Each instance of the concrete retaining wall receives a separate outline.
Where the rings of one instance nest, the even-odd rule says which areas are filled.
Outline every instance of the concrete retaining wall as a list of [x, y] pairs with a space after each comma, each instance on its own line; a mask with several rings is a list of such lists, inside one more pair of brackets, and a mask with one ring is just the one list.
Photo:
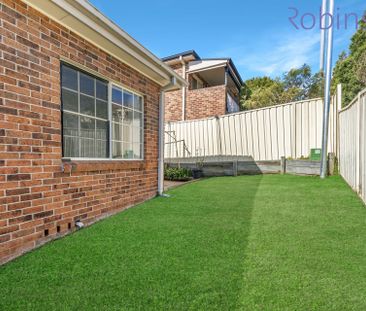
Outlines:
[[240, 158], [237, 160], [230, 160], [223, 159], [216, 161], [212, 158], [202, 161], [203, 160], [198, 158], [182, 159], [166, 159], [166, 164], [170, 167], [177, 167], [179, 166], [195, 170], [200, 162], [205, 177], [222, 176], [252, 175], [261, 174], [282, 174], [311, 175], [315, 176], [320, 174], [320, 161], [300, 160], [288, 160], [283, 158], [279, 161], [255, 161], [249, 157], [245, 158]]

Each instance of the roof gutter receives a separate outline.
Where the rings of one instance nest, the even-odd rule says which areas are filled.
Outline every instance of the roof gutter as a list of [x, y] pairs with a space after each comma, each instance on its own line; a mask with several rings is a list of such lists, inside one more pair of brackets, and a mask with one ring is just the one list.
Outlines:
[[164, 115], [165, 117], [165, 92], [177, 88], [177, 80], [175, 76], [171, 76], [171, 82], [162, 88], [160, 93], [159, 104], [159, 139], [158, 162], [158, 196], [164, 196], [164, 162], [165, 132]]

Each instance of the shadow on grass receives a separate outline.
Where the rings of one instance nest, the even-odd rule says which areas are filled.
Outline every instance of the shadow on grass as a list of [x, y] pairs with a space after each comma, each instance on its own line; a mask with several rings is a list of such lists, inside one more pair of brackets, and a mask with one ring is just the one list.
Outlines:
[[52, 243], [5, 266], [0, 269], [0, 309], [5, 310], [23, 309], [54, 310], [152, 310], [230, 310], [235, 309], [242, 288], [243, 262], [247, 245], [254, 201], [262, 176], [234, 177], [209, 179], [172, 190], [170, 198], [158, 198], [106, 220], [66, 238]]

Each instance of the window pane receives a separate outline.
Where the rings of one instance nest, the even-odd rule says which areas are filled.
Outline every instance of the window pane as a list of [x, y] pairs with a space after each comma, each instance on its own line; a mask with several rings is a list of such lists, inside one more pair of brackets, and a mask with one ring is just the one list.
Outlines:
[[96, 120], [96, 139], [105, 140], [107, 141], [108, 139], [108, 122], [99, 120]]
[[81, 149], [80, 156], [83, 157], [87, 157], [92, 158], [96, 157], [94, 149], [95, 149], [95, 141], [92, 139], [80, 139]]
[[96, 80], [96, 97], [102, 100], [107, 101], [108, 99], [108, 88], [106, 83], [102, 81], [98, 80]]
[[133, 130], [132, 132], [132, 127], [128, 126], [123, 126], [123, 133], [122, 133], [123, 135], [122, 140], [125, 142], [132, 142], [132, 136]]
[[80, 92], [91, 96], [95, 96], [95, 80], [94, 78], [82, 73], [80, 73]]
[[125, 125], [129, 125], [129, 126], [133, 124], [133, 111], [125, 108], [123, 108], [123, 124]]
[[90, 118], [86, 117], [80, 116], [80, 131], [81, 137], [90, 138], [95, 138], [95, 119]]
[[141, 111], [142, 111], [142, 97], [135, 95], [134, 98], [134, 109]]
[[142, 143], [142, 132], [141, 128], [139, 128], [133, 127], [133, 138], [132, 142], [137, 143]]
[[135, 111], [134, 113], [133, 126], [138, 127], [143, 127], [142, 113], [137, 112]]
[[141, 159], [142, 157], [141, 148], [141, 144], [133, 144], [133, 148], [134, 158], [137, 159]]
[[97, 140], [95, 142], [95, 157], [100, 158], [105, 158], [109, 157], [109, 151], [108, 153], [109, 146], [107, 141]]
[[77, 137], [64, 136], [63, 139], [63, 157], [79, 157], [79, 138]]
[[80, 95], [80, 113], [92, 116], [95, 116], [95, 99], [91, 97], [83, 95]]
[[118, 141], [122, 141], [122, 125], [117, 123], [113, 123], [113, 130], [112, 128], [113, 134], [111, 135], [113, 135], [112, 139]]
[[78, 112], [78, 93], [63, 89], [62, 90], [62, 104], [63, 110]]
[[108, 119], [108, 103], [100, 100], [97, 100], [96, 103], [96, 117], [104, 119]]
[[79, 136], [78, 129], [78, 116], [73, 114], [65, 113], [63, 113], [63, 134], [67, 136], [73, 136], [77, 137]]
[[123, 94], [123, 104], [126, 108], [127, 107], [133, 108], [133, 95], [131, 93], [124, 91]]
[[62, 78], [62, 87], [64, 87], [75, 90], [76, 92], [78, 89], [78, 84], [77, 71], [71, 68], [64, 65], [62, 65], [62, 74], [61, 72]]
[[112, 107], [112, 120], [116, 122], [122, 122], [122, 120], [123, 110], [121, 106], [113, 104]]
[[112, 152], [112, 157], [115, 158], [123, 158], [123, 147], [122, 149], [123, 144], [119, 142], [113, 142], [112, 147], [113, 151]]
[[132, 148], [132, 144], [130, 143], [123, 143], [123, 158], [126, 159], [133, 159], [134, 157], [134, 153]]
[[119, 89], [115, 87], [113, 87], [112, 92], [112, 101], [115, 103], [122, 105], [122, 90]]

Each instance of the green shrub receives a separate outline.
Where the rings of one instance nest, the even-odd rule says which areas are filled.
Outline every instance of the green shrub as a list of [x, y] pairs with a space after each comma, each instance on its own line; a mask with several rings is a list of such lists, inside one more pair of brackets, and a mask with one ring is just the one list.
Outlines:
[[190, 180], [192, 177], [192, 172], [190, 169], [182, 168], [166, 168], [165, 171], [165, 179], [173, 181], [183, 181]]

